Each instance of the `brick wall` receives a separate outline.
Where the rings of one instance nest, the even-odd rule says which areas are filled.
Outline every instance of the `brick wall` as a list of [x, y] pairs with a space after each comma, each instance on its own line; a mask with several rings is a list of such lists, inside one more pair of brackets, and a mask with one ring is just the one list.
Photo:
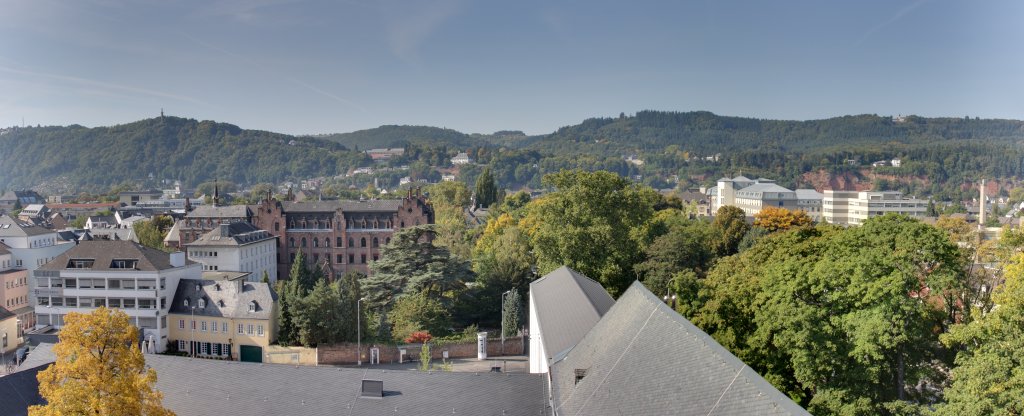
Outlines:
[[[334, 365], [353, 364], [357, 363], [357, 343], [343, 343], [329, 346], [318, 347], [317, 352], [320, 364]], [[447, 350], [450, 358], [477, 358], [477, 348], [476, 341], [467, 341], [453, 344], [432, 345], [430, 357], [434, 360], [441, 360], [443, 351]], [[520, 337], [510, 337], [505, 340], [504, 354], [503, 352], [500, 338], [493, 338], [488, 340], [488, 357], [507, 355], [523, 355], [524, 340]], [[399, 363], [399, 347], [394, 345], [381, 345], [362, 343], [363, 363], [369, 362], [370, 349], [376, 345], [380, 350], [380, 363]], [[418, 360], [421, 349], [421, 344], [409, 344], [401, 346], [406, 350], [406, 359]]]

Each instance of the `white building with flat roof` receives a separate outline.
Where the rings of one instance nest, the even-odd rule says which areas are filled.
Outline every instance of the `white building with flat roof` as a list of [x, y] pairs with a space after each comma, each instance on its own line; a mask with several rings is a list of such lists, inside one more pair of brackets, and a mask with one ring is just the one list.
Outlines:
[[843, 225], [859, 225], [868, 219], [890, 213], [901, 214], [916, 218], [923, 218], [927, 211], [928, 201], [923, 199], [907, 198], [899, 191], [844, 191], [824, 190], [822, 202], [822, 218], [828, 223]]
[[223, 223], [213, 230], [203, 235], [194, 242], [186, 244], [189, 259], [202, 264], [203, 271], [228, 271], [249, 273], [248, 281], [260, 281], [265, 273], [271, 284], [277, 282], [277, 239], [268, 232], [245, 222], [236, 222], [228, 224]]

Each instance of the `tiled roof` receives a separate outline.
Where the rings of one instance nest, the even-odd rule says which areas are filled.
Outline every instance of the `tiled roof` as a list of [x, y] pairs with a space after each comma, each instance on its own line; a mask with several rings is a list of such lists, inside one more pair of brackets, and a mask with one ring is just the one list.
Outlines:
[[705, 333], [666, 305], [639, 282], [635, 282], [582, 340], [551, 366], [552, 393], [555, 410], [559, 415], [669, 415], [810, 415]]
[[562, 266], [530, 284], [530, 295], [533, 300], [543, 344], [548, 357], [553, 357], [576, 344], [601, 318], [615, 302], [599, 283], [565, 266]]
[[94, 260], [91, 270], [124, 270], [111, 267], [113, 260], [138, 260], [134, 270], [153, 271], [172, 269], [169, 254], [158, 250], [143, 246], [135, 242], [123, 240], [94, 240], [80, 242], [73, 248], [63, 253], [51, 261], [41, 266], [38, 270], [53, 271], [66, 270], [69, 259], [90, 259]]
[[[193, 312], [197, 315], [218, 317], [271, 320], [272, 306], [277, 301], [277, 295], [270, 287], [268, 283], [256, 282], [248, 282], [236, 277], [236, 281], [226, 280], [213, 280], [183, 279], [179, 281], [169, 313], [180, 314], [192, 314], [191, 306], [197, 306]], [[256, 302], [255, 311], [250, 312], [248, 308], [249, 302]], [[198, 308], [198, 299], [203, 299], [205, 303], [204, 308]], [[189, 299], [189, 306], [184, 306], [184, 299]], [[242, 292], [238, 291], [238, 285], [242, 285]], [[195, 290], [198, 284], [199, 290]]]

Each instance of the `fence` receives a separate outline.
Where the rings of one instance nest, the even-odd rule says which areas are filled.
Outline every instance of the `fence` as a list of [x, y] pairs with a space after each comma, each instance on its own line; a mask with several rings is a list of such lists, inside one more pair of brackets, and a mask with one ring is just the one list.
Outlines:
[[[370, 348], [377, 347], [380, 351], [380, 363], [398, 363], [400, 356], [400, 349], [406, 349], [405, 360], [418, 360], [421, 349], [421, 344], [390, 345], [362, 343], [362, 360], [364, 364], [369, 362]], [[319, 364], [336, 365], [343, 365], [356, 364], [358, 347], [356, 343], [342, 343], [328, 346], [321, 346], [316, 349]], [[454, 343], [431, 343], [431, 360], [442, 360], [443, 352], [447, 350], [449, 358], [477, 358], [477, 345], [475, 340], [470, 340]], [[487, 353], [489, 357], [513, 355], [522, 355], [524, 351], [525, 340], [521, 337], [506, 337], [503, 349], [500, 338], [492, 338], [488, 340]]]

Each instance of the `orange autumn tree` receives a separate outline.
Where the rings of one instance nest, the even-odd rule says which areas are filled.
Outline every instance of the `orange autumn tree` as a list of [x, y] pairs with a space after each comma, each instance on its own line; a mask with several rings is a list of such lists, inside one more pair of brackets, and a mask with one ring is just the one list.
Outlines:
[[153, 388], [157, 377], [154, 369], [146, 369], [144, 359], [139, 347], [139, 330], [131, 325], [129, 316], [122, 311], [102, 307], [89, 314], [69, 313], [59, 336], [59, 342], [52, 347], [56, 357], [55, 363], [38, 374], [40, 394], [48, 404], [28, 408], [31, 416], [82, 415], [137, 415], [154, 416], [175, 415], [161, 405], [162, 394]]
[[761, 227], [769, 232], [784, 231], [792, 228], [796, 228], [811, 224], [813, 221], [804, 211], [800, 210], [793, 211], [783, 208], [769, 206], [762, 209], [758, 213], [754, 215], [754, 226]]

